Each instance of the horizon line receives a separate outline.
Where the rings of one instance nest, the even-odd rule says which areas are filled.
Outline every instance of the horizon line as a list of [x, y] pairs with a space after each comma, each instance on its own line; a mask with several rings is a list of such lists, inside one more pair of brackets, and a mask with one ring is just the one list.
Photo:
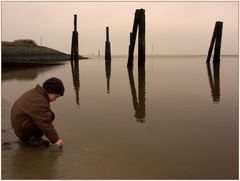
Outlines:
[[[146, 57], [162, 56], [209, 56], [206, 54], [207, 55], [201, 54], [160, 54], [156, 55], [146, 55]], [[79, 54], [82, 56], [87, 56], [98, 57], [102, 57], [106, 55], [92, 55], [94, 56], [87, 54], [89, 55], [85, 55]], [[220, 55], [223, 56], [239, 56], [239, 54], [222, 54], [224, 55]], [[116, 54], [111, 56], [129, 56], [125, 54], [122, 55]], [[139, 57], [136, 55], [134, 55], [134, 57]], [[214, 55], [210, 56], [213, 57], [213, 56]]]

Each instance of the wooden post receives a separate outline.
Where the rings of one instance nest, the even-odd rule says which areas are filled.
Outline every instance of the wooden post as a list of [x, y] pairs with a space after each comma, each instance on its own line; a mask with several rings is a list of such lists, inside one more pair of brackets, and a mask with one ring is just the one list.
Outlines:
[[214, 53], [213, 62], [220, 62], [220, 56], [221, 46], [222, 32], [223, 22], [217, 21], [215, 24], [215, 25], [211, 41], [208, 53], [208, 56], [206, 62], [209, 63], [211, 58], [212, 52], [214, 46], [215, 44]]
[[137, 30], [139, 22], [139, 10], [136, 10], [135, 15], [133, 26], [132, 32], [130, 34], [130, 39], [129, 52], [128, 63], [128, 67], [131, 66], [133, 66], [134, 52], [136, 38]]
[[105, 59], [106, 61], [111, 60], [111, 46], [110, 48], [111, 44], [110, 46], [109, 35], [109, 27], [106, 27], [106, 35], [105, 50]]
[[74, 31], [77, 31], [77, 15], [74, 15]]
[[144, 9], [140, 9], [139, 12], [139, 24], [138, 41], [138, 66], [141, 66], [139, 67], [145, 66], [145, 11]]
[[132, 43], [132, 33], [130, 33], [130, 40], [129, 51], [128, 62], [127, 66], [129, 67], [133, 67], [133, 58], [134, 54], [133, 56], [134, 48], [131, 46], [133, 46]]
[[216, 23], [215, 25], [212, 37], [209, 49], [208, 54], [207, 61], [205, 62], [209, 63], [211, 58], [213, 48], [215, 39], [216, 37]]
[[222, 32], [223, 23], [221, 22], [216, 22], [216, 28], [217, 26], [216, 31], [216, 39], [214, 53], [213, 62], [220, 62], [220, 56], [221, 48]]
[[77, 24], [77, 15], [74, 15], [74, 30], [72, 34], [72, 39], [71, 54], [71, 60], [73, 60], [77, 61], [79, 57], [79, 53], [78, 40]]
[[138, 34], [138, 66], [144, 66], [145, 64], [145, 10], [143, 9], [137, 9], [135, 13], [135, 16], [133, 25], [133, 29], [131, 33], [130, 34], [130, 41], [129, 50], [128, 63], [127, 67], [133, 66], [134, 52], [136, 37], [136, 35], [138, 27], [139, 27]]

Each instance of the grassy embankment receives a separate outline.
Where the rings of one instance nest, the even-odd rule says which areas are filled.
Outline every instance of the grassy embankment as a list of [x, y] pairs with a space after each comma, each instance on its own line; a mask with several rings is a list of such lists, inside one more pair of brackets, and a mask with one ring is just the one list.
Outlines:
[[[32, 40], [17, 40], [13, 42], [2, 42], [2, 66], [7, 66], [28, 65], [47, 65], [45, 64], [51, 65], [60, 64], [64, 61], [70, 60], [70, 55], [61, 52], [53, 49], [41, 46], [39, 46]], [[80, 59], [84, 59], [84, 57], [80, 56]]]

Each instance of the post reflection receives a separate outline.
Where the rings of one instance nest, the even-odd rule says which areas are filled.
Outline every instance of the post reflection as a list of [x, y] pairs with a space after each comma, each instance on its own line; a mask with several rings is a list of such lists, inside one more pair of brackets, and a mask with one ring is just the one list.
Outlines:
[[145, 111], [145, 68], [143, 67], [138, 67], [138, 96], [137, 98], [137, 93], [136, 91], [134, 79], [133, 72], [133, 67], [128, 67], [128, 69], [129, 81], [131, 90], [133, 105], [135, 112], [135, 117], [137, 122], [139, 122], [144, 123], [145, 121], [146, 112]]
[[220, 101], [220, 63], [213, 63], [213, 76], [212, 74], [211, 67], [210, 63], [207, 63], [207, 67], [209, 83], [210, 85], [212, 98], [214, 103], [219, 103]]
[[105, 64], [105, 68], [107, 83], [107, 93], [110, 93], [110, 84], [111, 70], [111, 61], [106, 61]]
[[78, 106], [79, 104], [79, 94], [80, 86], [79, 71], [79, 64], [78, 60], [71, 60], [71, 66], [72, 72], [73, 84], [76, 95], [76, 102]]

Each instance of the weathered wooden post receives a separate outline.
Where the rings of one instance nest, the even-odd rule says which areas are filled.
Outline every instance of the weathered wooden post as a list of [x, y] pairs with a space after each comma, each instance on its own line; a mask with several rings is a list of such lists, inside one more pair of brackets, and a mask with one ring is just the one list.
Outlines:
[[109, 38], [109, 27], [106, 27], [106, 35], [105, 50], [105, 60], [107, 61], [111, 60], [111, 50]]
[[[128, 62], [127, 66], [129, 67], [133, 67], [133, 55], [134, 57], [133, 52], [134, 48], [132, 48], [133, 44], [132, 46], [132, 33], [130, 33], [130, 42], [128, 56], [129, 54], [128, 58]], [[135, 46], [135, 43], [134, 44]]]
[[74, 61], [78, 60], [79, 54], [78, 38], [77, 25], [77, 15], [74, 15], [74, 30], [72, 34], [72, 39], [71, 54], [71, 60], [76, 60]]
[[215, 25], [212, 37], [209, 49], [208, 54], [207, 60], [206, 63], [209, 63], [211, 58], [213, 48], [216, 36], [216, 23]]
[[143, 67], [141, 66], [145, 66], [145, 11], [144, 9], [140, 9], [139, 12], [139, 23], [138, 40], [138, 66]]
[[214, 51], [213, 62], [220, 62], [220, 56], [221, 46], [222, 34], [223, 22], [217, 21], [215, 24], [215, 25], [211, 41], [208, 53], [208, 56], [206, 62], [209, 63], [211, 58], [212, 52], [214, 45], [215, 45]]
[[130, 41], [129, 50], [128, 63], [127, 67], [133, 66], [134, 52], [136, 37], [137, 29], [139, 29], [138, 32], [138, 66], [145, 66], [145, 10], [143, 9], [137, 9], [135, 13], [135, 16], [133, 25], [133, 29], [131, 33], [130, 34]]
[[136, 10], [135, 15], [133, 26], [132, 32], [130, 34], [130, 41], [129, 50], [128, 63], [128, 67], [131, 66], [133, 66], [134, 52], [136, 37], [137, 30], [139, 22], [139, 10]]
[[221, 46], [222, 34], [223, 22], [216, 22], [217, 29], [216, 32], [216, 39], [214, 53], [213, 62], [220, 62], [220, 58]]

